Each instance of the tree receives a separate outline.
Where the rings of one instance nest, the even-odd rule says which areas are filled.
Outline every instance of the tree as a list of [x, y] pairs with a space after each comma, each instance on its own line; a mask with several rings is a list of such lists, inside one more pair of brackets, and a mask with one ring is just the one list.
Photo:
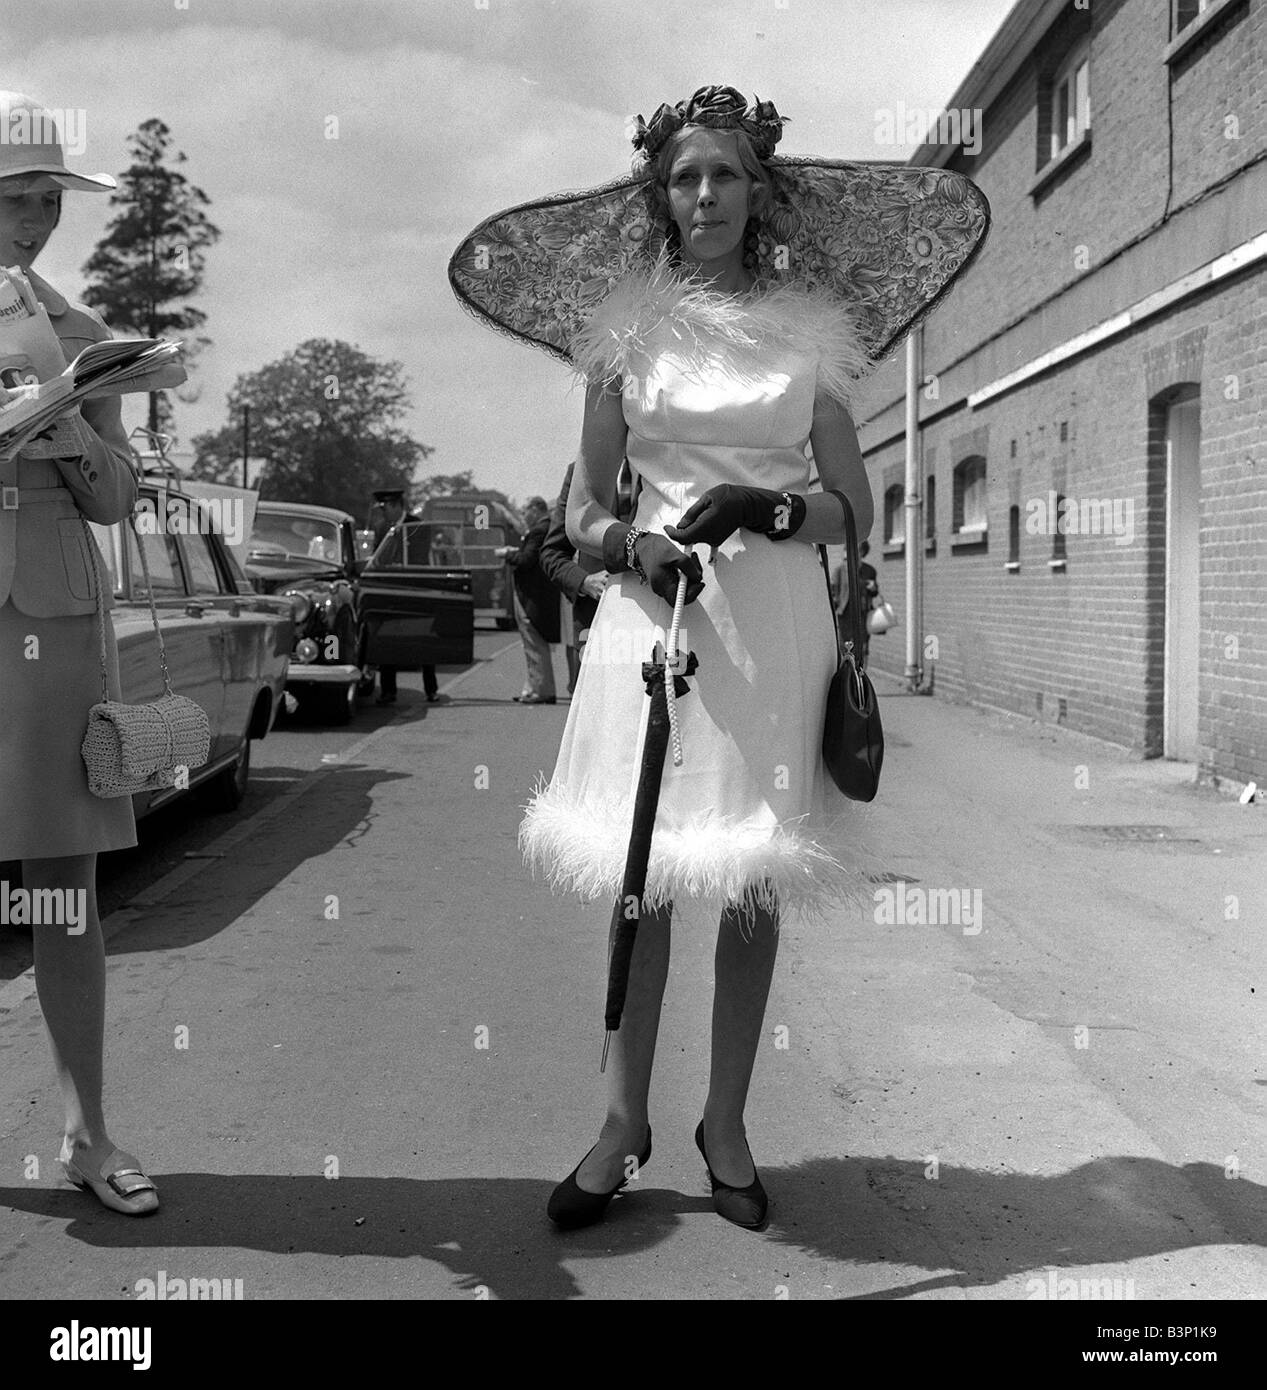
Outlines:
[[406, 434], [400, 423], [411, 407], [401, 362], [376, 360], [352, 345], [337, 340], [310, 339], [279, 360], [238, 378], [227, 399], [228, 421], [220, 430], [200, 435], [193, 441], [196, 457], [192, 477], [240, 484], [243, 406], [250, 404], [250, 454], [268, 460], [257, 485], [262, 497], [273, 500], [298, 501], [340, 508], [361, 519], [372, 491], [392, 487], [410, 488], [416, 464], [435, 451]]
[[[203, 191], [189, 183], [177, 166], [187, 162], [183, 152], [170, 153], [171, 131], [161, 120], [146, 120], [128, 142], [132, 160], [109, 204], [118, 211], [83, 269], [89, 281], [82, 299], [101, 312], [114, 329], [141, 336], [186, 335], [204, 325], [207, 315], [187, 302], [202, 286], [206, 251], [221, 235], [203, 211], [211, 203]], [[149, 404], [149, 428], [156, 431], [170, 423], [171, 409], [163, 393], [151, 393]], [[197, 334], [186, 342], [187, 365], [211, 340]]]

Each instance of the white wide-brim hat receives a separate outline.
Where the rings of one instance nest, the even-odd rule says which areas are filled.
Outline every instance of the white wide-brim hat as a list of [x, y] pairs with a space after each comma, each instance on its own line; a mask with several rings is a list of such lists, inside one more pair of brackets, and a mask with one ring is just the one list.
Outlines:
[[73, 173], [66, 165], [60, 132], [54, 114], [26, 95], [9, 91], [0, 91], [0, 180], [44, 177], [57, 187], [71, 191], [109, 192], [117, 188], [116, 179], [104, 173], [89, 175]]

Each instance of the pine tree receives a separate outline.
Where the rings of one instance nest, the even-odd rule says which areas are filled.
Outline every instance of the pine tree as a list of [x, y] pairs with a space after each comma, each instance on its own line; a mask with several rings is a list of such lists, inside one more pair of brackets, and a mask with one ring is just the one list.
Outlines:
[[[117, 212], [83, 270], [89, 281], [82, 299], [100, 312], [114, 330], [148, 337], [185, 336], [187, 362], [211, 341], [203, 335], [188, 336], [204, 324], [207, 315], [187, 302], [201, 289], [206, 251], [221, 235], [203, 211], [211, 202], [201, 189], [191, 184], [178, 167], [187, 161], [184, 152], [170, 153], [171, 131], [161, 120], [152, 118], [142, 123], [128, 143], [132, 161], [109, 200]], [[157, 431], [171, 421], [171, 408], [163, 393], [151, 393], [149, 405], [149, 429]]]

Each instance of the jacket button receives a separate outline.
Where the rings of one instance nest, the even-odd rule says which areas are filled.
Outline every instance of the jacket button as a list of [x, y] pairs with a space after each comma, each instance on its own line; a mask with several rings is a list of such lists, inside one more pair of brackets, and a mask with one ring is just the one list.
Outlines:
[[94, 481], [97, 479], [98, 475], [96, 471], [93, 471], [88, 474], [89, 481]]

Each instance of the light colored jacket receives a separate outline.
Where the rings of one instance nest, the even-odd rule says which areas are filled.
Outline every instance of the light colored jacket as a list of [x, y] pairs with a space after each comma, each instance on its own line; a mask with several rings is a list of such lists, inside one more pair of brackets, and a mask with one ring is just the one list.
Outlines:
[[[53, 459], [19, 455], [0, 464], [0, 606], [9, 599], [20, 612], [37, 617], [68, 616], [96, 612], [96, 596], [90, 547], [97, 549], [80, 517], [108, 525], [128, 517], [139, 494], [131, 453], [122, 424], [120, 399], [114, 396], [82, 403], [81, 417], [70, 417], [83, 449], [79, 456]], [[27, 278], [48, 313], [68, 363], [88, 345], [112, 336], [100, 316], [84, 305], [73, 305], [33, 272]], [[104, 608], [114, 606], [108, 584], [103, 592]], [[96, 564], [104, 577], [107, 572], [98, 550]]]

